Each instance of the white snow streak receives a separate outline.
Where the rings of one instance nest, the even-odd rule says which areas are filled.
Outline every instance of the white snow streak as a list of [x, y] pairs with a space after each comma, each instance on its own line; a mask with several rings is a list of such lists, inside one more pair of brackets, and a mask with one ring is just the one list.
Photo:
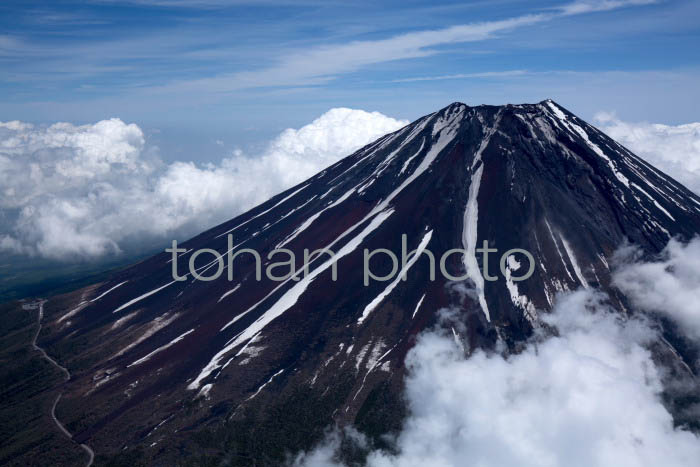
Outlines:
[[399, 175], [403, 174], [403, 173], [407, 168], [411, 161], [421, 153], [424, 147], [425, 143], [425, 138], [424, 138], [418, 151], [407, 159], [400, 170]]
[[247, 399], [246, 400], [248, 401], [252, 399], [258, 395], [262, 390], [265, 387], [273, 381], [275, 377], [276, 377], [281, 374], [284, 370], [283, 368], [282, 370], [280, 370], [276, 373], [265, 383], [258, 388], [256, 392]]
[[570, 272], [567, 264], [564, 259], [556, 239], [554, 235], [551, 227], [547, 219], [544, 219], [552, 240], [558, 253], [558, 254], [567, 274], [572, 281], [574, 281], [574, 279]]
[[356, 187], [347, 192], [336, 201], [330, 204], [320, 211], [309, 218], [304, 222], [288, 237], [275, 247], [278, 249], [289, 243], [301, 233], [305, 230], [317, 219], [326, 211], [338, 205], [344, 201], [352, 195], [356, 191]]
[[171, 315], [168, 313], [155, 318], [142, 335], [112, 356], [111, 358], [119, 357], [129, 350], [133, 348], [152, 336], [153, 335], [173, 322], [179, 317], [178, 313]]
[[128, 280], [126, 281], [124, 281], [111, 288], [96, 298], [91, 300], [90, 301], [90, 302], [94, 302], [102, 298], [108, 294], [122, 285], [128, 282]]
[[361, 324], [369, 315], [392, 291], [412, 266], [418, 259], [427, 246], [432, 236], [433, 230], [430, 230], [425, 234], [418, 247], [415, 254], [408, 260], [406, 264], [396, 276], [386, 289], [371, 301], [365, 308], [357, 323]]
[[226, 292], [218, 299], [217, 303], [221, 302], [222, 300], [236, 291], [241, 287], [241, 284], [239, 284], [232, 289]]
[[60, 318], [57, 321], [57, 323], [60, 323], [76, 314], [86, 307], [88, 303], [87, 301], [81, 301], [77, 306], [65, 314]]
[[534, 324], [537, 319], [537, 313], [534, 304], [530, 301], [528, 297], [519, 293], [519, 288], [512, 278], [512, 272], [520, 269], [520, 263], [516, 260], [514, 255], [507, 256], [507, 265], [505, 273], [506, 285], [512, 301], [514, 305], [522, 309], [525, 317], [530, 323]]
[[582, 273], [582, 271], [578, 264], [575, 256], [570, 246], [564, 237], [560, 235], [561, 240], [564, 247], [566, 251], [568, 257], [574, 269], [575, 273], [581, 284], [586, 288], [590, 287], [587, 282]]
[[416, 306], [412, 315], [412, 319], [415, 318], [416, 315], [419, 310], [421, 305], [422, 305], [423, 301], [425, 298], [426, 295], [425, 292], [418, 302]]
[[111, 330], [117, 329], [118, 328], [135, 316], [139, 313], [139, 310], [137, 310], [124, 316], [116, 320], [112, 325], [110, 329]]
[[127, 302], [119, 307], [113, 311], [114, 314], [128, 307], [133, 304], [138, 302], [160, 291], [177, 282], [178, 281], [172, 281], [158, 288], [148, 292], [138, 297]]
[[172, 346], [181, 341], [188, 335], [194, 331], [194, 328], [177, 337], [167, 344], [156, 349], [145, 356], [131, 363], [126, 367], [128, 368], [132, 366], [138, 365], [149, 360], [152, 356], [162, 351], [167, 349]]
[[[287, 292], [250, 326], [235, 337], [220, 351], [213, 358], [202, 370], [196, 379], [188, 385], [188, 389], [197, 389], [203, 379], [210, 375], [213, 371], [221, 366], [220, 362], [224, 355], [259, 332], [268, 324], [295, 304], [299, 297], [316, 277], [330, 267], [341, 258], [356, 249], [367, 235], [379, 226], [394, 212], [392, 208], [388, 208], [390, 202], [419, 176], [427, 170], [439, 154], [455, 137], [459, 128], [455, 123], [463, 113], [463, 107], [454, 112], [445, 119], [441, 119], [439, 128], [433, 127], [433, 135], [440, 134], [438, 140], [432, 147], [412, 174], [385, 199], [376, 206], [360, 221], [346, 230], [325, 248], [331, 249], [335, 244], [369, 219], [373, 218], [370, 223], [362, 232], [347, 243], [334, 257], [327, 260], [317, 268], [309, 275], [293, 285]], [[261, 300], [226, 324], [221, 330], [222, 331], [253, 310], [291, 280], [291, 278], [278, 286]]]
[[213, 386], [213, 384], [207, 384], [202, 387], [197, 396], [198, 397], [210, 398], [209, 397], [209, 393], [211, 390]]
[[219, 238], [225, 235], [234, 231], [250, 222], [259, 217], [269, 212], [289, 199], [301, 191], [310, 184], [303, 185], [303, 186], [284, 198], [268, 209], [258, 214], [244, 222], [215, 237], [215, 238]]
[[[464, 258], [464, 262], [467, 274], [474, 281], [478, 295], [480, 305], [488, 322], [490, 322], [490, 315], [485, 298], [484, 287], [484, 281], [476, 257], [476, 251], [478, 223], [478, 196], [483, 168], [483, 164], [481, 158], [483, 152], [489, 143], [491, 138], [495, 132], [500, 121], [501, 116], [499, 111], [492, 128], [488, 129], [476, 153], [471, 167], [472, 173], [471, 181], [469, 189], [469, 196], [464, 216], [463, 243], [465, 249], [467, 253]], [[474, 170], [477, 165], [479, 166]]]
[[621, 173], [615, 164], [600, 148], [600, 147], [591, 141], [586, 131], [578, 125], [569, 121], [566, 115], [551, 101], [547, 101], [546, 104], [565, 126], [571, 131], [577, 133], [598, 156], [605, 160], [607, 164], [617, 179], [627, 187], [629, 188], [630, 184], [628, 178]]
[[650, 194], [635, 183], [632, 183], [633, 187], [644, 194], [645, 195], [652, 201], [655, 206], [673, 221], [675, 222], [675, 218], [653, 198]]
[[[198, 376], [187, 388], [192, 390], [198, 388], [201, 381], [209, 375], [216, 369], [220, 367], [220, 361], [225, 354], [245, 341], [250, 339], [263, 329], [268, 324], [293, 306], [314, 279], [342, 258], [356, 249], [366, 237], [380, 225], [393, 213], [393, 208], [378, 214], [362, 231], [339, 250], [333, 257], [328, 259], [308, 275], [297, 282], [276, 302], [262, 315], [221, 350], [213, 358], [202, 370]], [[268, 296], [237, 316], [223, 327], [222, 331], [259, 306]]]

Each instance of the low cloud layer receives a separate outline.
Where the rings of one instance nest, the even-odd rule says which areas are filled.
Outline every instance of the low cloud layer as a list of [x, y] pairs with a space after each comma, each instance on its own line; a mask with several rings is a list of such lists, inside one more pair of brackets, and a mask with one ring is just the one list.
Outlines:
[[155, 149], [149, 147], [139, 126], [112, 119], [81, 127], [62, 122], [44, 128], [16, 121], [0, 124], [0, 251], [61, 259], [89, 259], [118, 253], [138, 244], [177, 235], [192, 235], [236, 215], [310, 176], [369, 142], [408, 123], [390, 118], [375, 112], [339, 108], [330, 110], [303, 128], [286, 130], [273, 140], [261, 154], [245, 154], [239, 151], [217, 164], [198, 165], [190, 162], [163, 163]]
[[[367, 464], [372, 467], [477, 465], [485, 467], [510, 465], [525, 466], [688, 466], [700, 458], [700, 439], [690, 432], [674, 428], [672, 417], [661, 402], [661, 376], [645, 345], [657, 336], [644, 320], [624, 318], [610, 310], [603, 295], [587, 290], [561, 296], [552, 314], [544, 315], [543, 321], [559, 330], [557, 335], [544, 336], [541, 332], [521, 354], [506, 356], [477, 351], [467, 359], [449, 332], [439, 330], [423, 334], [407, 358], [406, 398], [410, 414], [395, 441], [398, 455], [376, 450], [370, 453]], [[336, 457], [339, 437], [336, 433], [317, 449], [296, 459], [296, 466], [339, 465]]]
[[[0, 124], [0, 251], [65, 260], [100, 258], [177, 236], [186, 237], [231, 218], [308, 177], [374, 139], [407, 123], [373, 112], [339, 108], [331, 110], [303, 128], [285, 130], [259, 154], [247, 154], [237, 151], [215, 164], [196, 164], [192, 162], [164, 163], [138, 126], [115, 119], [79, 126], [63, 123], [42, 127], [16, 121]], [[605, 132], [700, 194], [700, 123], [675, 126], [623, 122], [610, 115], [598, 114], [597, 122]]]
[[601, 130], [642, 158], [674, 178], [696, 193], [700, 195], [700, 123], [692, 123], [675, 126], [649, 123], [633, 123], [621, 121], [612, 114], [600, 113], [595, 116], [595, 122]]
[[672, 239], [657, 261], [644, 262], [635, 260], [636, 250], [629, 248], [620, 251], [618, 260], [621, 264], [615, 274], [613, 284], [625, 293], [638, 309], [665, 314], [680, 325], [680, 329], [691, 338], [700, 339], [700, 238], [696, 238], [685, 245]]

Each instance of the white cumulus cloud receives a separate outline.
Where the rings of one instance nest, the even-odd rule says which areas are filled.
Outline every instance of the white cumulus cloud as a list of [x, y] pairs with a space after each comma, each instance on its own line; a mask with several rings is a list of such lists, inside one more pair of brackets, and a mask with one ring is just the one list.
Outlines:
[[[410, 413], [395, 441], [397, 452], [372, 451], [366, 464], [373, 467], [404, 467], [477, 465], [482, 467], [527, 466], [607, 467], [612, 466], [690, 466], [700, 457], [700, 439], [690, 432], [674, 427], [672, 416], [661, 402], [661, 370], [655, 366], [647, 344], [657, 336], [644, 320], [625, 318], [609, 309], [602, 294], [588, 290], [561, 296], [553, 312], [541, 318], [559, 331], [556, 335], [545, 336], [542, 332], [522, 353], [506, 356], [477, 351], [467, 359], [449, 332], [435, 331], [423, 334], [407, 357], [406, 399]], [[296, 466], [337, 465], [338, 435], [329, 437], [317, 450], [296, 457]]]
[[631, 150], [631, 151], [674, 178], [696, 193], [700, 195], [700, 123], [689, 123], [676, 126], [641, 122], [634, 123], [621, 121], [612, 114], [606, 113], [600, 113], [595, 116], [596, 123], [602, 131]]
[[153, 241], [171, 235], [192, 235], [236, 215], [310, 176], [369, 142], [408, 123], [373, 112], [336, 107], [302, 128], [285, 130], [259, 154], [244, 154], [238, 151], [216, 164], [196, 164], [192, 162], [163, 163], [155, 150], [149, 147], [139, 126], [114, 119], [78, 126], [67, 123], [39, 126], [16, 121], [0, 123], [0, 251], [36, 255], [57, 259], [93, 258], [120, 252], [144, 241]]
[[621, 252], [621, 264], [613, 276], [613, 284], [625, 293], [639, 309], [665, 314], [680, 324], [680, 328], [692, 338], [700, 339], [700, 238], [695, 238], [687, 244], [683, 244], [676, 240], [671, 240], [657, 261], [646, 262], [635, 260], [635, 251], [627, 248]]

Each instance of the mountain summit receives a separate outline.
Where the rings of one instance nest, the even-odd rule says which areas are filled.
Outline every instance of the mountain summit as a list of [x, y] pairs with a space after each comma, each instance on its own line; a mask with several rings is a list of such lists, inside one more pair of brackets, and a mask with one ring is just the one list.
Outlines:
[[[71, 371], [55, 413], [78, 442], [91, 446], [97, 456], [114, 456], [138, 450], [152, 465], [172, 465], [184, 456], [225, 456], [233, 464], [249, 465], [250, 457], [275, 465], [290, 451], [310, 447], [330, 424], [351, 424], [376, 439], [401, 425], [403, 362], [418, 333], [435, 325], [439, 308], [456, 307], [465, 326], [453, 330], [466, 352], [502, 343], [513, 350], [539, 326], [539, 316], [551, 309], [558, 292], [593, 286], [607, 292], [619, 310], [628, 308], [625, 298], [611, 286], [611, 254], [628, 241], [649, 255], [658, 254], [672, 237], [688, 239], [700, 231], [700, 198], [555, 102], [548, 100], [537, 104], [471, 107], [456, 102], [375, 141], [309, 179], [245, 213], [182, 243], [176, 271], [184, 280], [173, 279], [173, 255], [164, 252], [119, 273], [109, 281], [46, 302], [40, 345]], [[283, 254], [267, 255], [278, 248], [295, 254], [297, 275], [274, 281], [268, 275], [284, 276]], [[197, 280], [188, 272], [190, 260], [197, 274], [208, 278], [220, 270], [217, 280]], [[221, 262], [202, 248], [224, 254]], [[237, 253], [230, 268], [225, 253]], [[304, 249], [311, 252], [304, 272]], [[396, 264], [384, 249], [396, 254]]]

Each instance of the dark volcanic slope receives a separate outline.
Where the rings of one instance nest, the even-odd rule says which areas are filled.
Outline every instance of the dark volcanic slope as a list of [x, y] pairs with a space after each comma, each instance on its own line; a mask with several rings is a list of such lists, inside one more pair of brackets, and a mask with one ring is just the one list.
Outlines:
[[[89, 443], [98, 455], [111, 455], [140, 447], [152, 462], [166, 464], [177, 458], [203, 452], [216, 456], [227, 450], [230, 462], [245, 464], [254, 456], [262, 464], [280, 459], [286, 449], [309, 446], [327, 424], [351, 422], [373, 435], [397, 427], [401, 405], [397, 398], [404, 358], [418, 332], [434, 324], [436, 310], [457, 300], [441, 273], [431, 282], [428, 255], [423, 254], [398, 267], [407, 273], [407, 280], [363, 283], [363, 249], [386, 248], [401, 254], [401, 234], [406, 234], [408, 250], [428, 248], [438, 260], [449, 249], [464, 248], [469, 254], [450, 254], [446, 264], [451, 275], [469, 274], [476, 293], [462, 304], [468, 335], [461, 336], [469, 346], [492, 346], [500, 337], [510, 346], [527, 336], [558, 291], [597, 286], [610, 293], [621, 307], [625, 300], [610, 289], [609, 256], [626, 238], [650, 254], [660, 252], [672, 235], [687, 239], [700, 232], [700, 198], [550, 100], [539, 104], [471, 107], [456, 103], [377, 140], [310, 179], [242, 215], [184, 243], [187, 249], [211, 248], [225, 253], [230, 232], [234, 249], [253, 248], [264, 258], [275, 247], [293, 250], [301, 267], [304, 249], [331, 248], [336, 254], [333, 261], [319, 254], [311, 263], [307, 277], [282, 282], [256, 281], [252, 256], [244, 253], [234, 261], [233, 280], [193, 281], [173, 282], [169, 254], [160, 254], [123, 272], [95, 289], [85, 289], [81, 304], [47, 303], [48, 327], [40, 342], [73, 372], [56, 413], [79, 441]], [[527, 258], [517, 255], [505, 263], [505, 277], [499, 270], [501, 254], [514, 247], [530, 251], [536, 261], [533, 277], [518, 283], [510, 279], [527, 269]], [[383, 254], [371, 259], [374, 273], [387, 272], [391, 265]], [[207, 276], [217, 269], [205, 253], [194, 263]], [[497, 250], [484, 265], [478, 249], [485, 239]], [[186, 273], [190, 251], [179, 258], [180, 274]], [[481, 276], [485, 266], [498, 280], [487, 281]], [[338, 281], [331, 278], [334, 261], [338, 267]], [[284, 254], [271, 261], [285, 261]]]

